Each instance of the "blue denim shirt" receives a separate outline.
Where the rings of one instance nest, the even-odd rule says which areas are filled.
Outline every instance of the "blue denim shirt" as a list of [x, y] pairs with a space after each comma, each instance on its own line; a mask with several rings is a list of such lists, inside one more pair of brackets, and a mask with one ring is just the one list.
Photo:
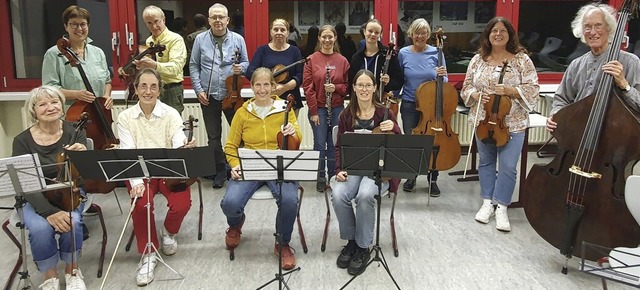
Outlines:
[[[217, 100], [222, 100], [227, 94], [225, 83], [226, 78], [232, 74], [232, 66], [235, 62], [235, 52], [237, 49], [240, 54], [240, 59], [239, 63], [242, 67], [243, 75], [246, 70], [249, 63], [246, 45], [243, 37], [238, 34], [227, 29], [227, 35], [222, 44], [222, 58], [220, 55], [220, 49], [215, 49], [219, 44], [215, 41], [211, 29], [204, 33], [200, 33], [195, 40], [189, 64], [192, 86], [196, 94], [203, 92], [208, 92], [210, 96]], [[213, 72], [213, 77], [210, 76]]]

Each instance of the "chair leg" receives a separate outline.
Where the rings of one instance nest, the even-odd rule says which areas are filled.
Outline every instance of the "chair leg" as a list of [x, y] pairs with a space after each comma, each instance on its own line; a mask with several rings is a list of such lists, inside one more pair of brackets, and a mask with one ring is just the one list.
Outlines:
[[18, 258], [14, 267], [9, 276], [4, 289], [11, 289], [11, 287], [18, 272], [23, 263], [22, 256], [22, 248], [20, 243], [15, 236], [8, 228], [9, 222], [11, 221], [7, 220], [3, 223], [2, 228], [3, 230], [19, 250], [18, 254]]
[[132, 229], [131, 234], [125, 247], [125, 251], [128, 252], [130, 249], [133, 241], [135, 237], [134, 232]]
[[202, 240], [202, 236], [203, 216], [203, 201], [202, 194], [201, 181], [198, 177], [197, 181], [199, 194], [199, 212], [198, 231], [198, 240]]
[[391, 193], [389, 194], [393, 194], [392, 206], [390, 216], [390, 224], [392, 239], [392, 244], [394, 252], [395, 257], [398, 257], [399, 255], [397, 240], [395, 228], [394, 212], [396, 201], [397, 193]]
[[103, 267], [104, 263], [105, 253], [108, 237], [103, 215], [101, 208], [96, 204], [92, 204], [91, 206], [96, 207], [96, 211], [98, 215], [102, 229], [102, 243], [100, 257], [99, 265], [97, 274], [97, 278], [101, 278], [102, 276]]
[[326, 189], [324, 193], [326, 208], [326, 218], [323, 236], [321, 246], [321, 251], [324, 252], [326, 248], [326, 243], [328, 235], [329, 226], [331, 218], [330, 210], [329, 201], [327, 190]]
[[297, 211], [296, 215], [296, 219], [299, 233], [304, 254], [308, 253], [308, 249], [303, 229], [300, 218], [300, 208], [301, 208], [304, 191], [304, 190], [300, 185], [298, 188], [300, 193], [299, 194], [299, 202]]

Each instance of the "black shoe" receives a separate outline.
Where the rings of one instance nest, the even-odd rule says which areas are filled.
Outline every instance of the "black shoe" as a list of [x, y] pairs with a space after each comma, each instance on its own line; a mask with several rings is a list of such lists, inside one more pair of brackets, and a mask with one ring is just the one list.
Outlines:
[[337, 264], [338, 268], [344, 269], [348, 268], [352, 258], [356, 251], [358, 247], [354, 240], [350, 240], [347, 245], [344, 246], [338, 258], [337, 259]]
[[358, 247], [350, 262], [347, 270], [349, 274], [354, 275], [359, 275], [364, 272], [370, 259], [370, 253], [368, 248], [362, 248]]
[[430, 196], [433, 197], [439, 197], [441, 194], [441, 192], [436, 182], [431, 182], [430, 185]]
[[217, 188], [216, 189], [224, 187], [226, 179], [226, 173], [222, 172], [219, 172], [216, 176], [213, 181], [213, 188]]
[[90, 233], [89, 230], [85, 224], [83, 222], [82, 226], [83, 232], [83, 241], [85, 241], [90, 237]]
[[326, 180], [323, 176], [322, 178], [318, 178], [316, 186], [316, 190], [319, 192], [325, 192], [326, 186]]
[[403, 191], [408, 192], [413, 192], [416, 184], [416, 179], [407, 179], [403, 185]]

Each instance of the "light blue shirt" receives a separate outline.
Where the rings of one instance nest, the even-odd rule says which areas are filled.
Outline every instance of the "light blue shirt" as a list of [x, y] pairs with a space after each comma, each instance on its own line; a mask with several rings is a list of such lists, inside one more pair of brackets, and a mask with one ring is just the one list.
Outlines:
[[[243, 37], [238, 34], [227, 29], [226, 37], [222, 42], [222, 57], [220, 54], [219, 44], [215, 40], [211, 30], [199, 34], [195, 40], [189, 64], [192, 86], [196, 94], [203, 92], [207, 93], [216, 100], [222, 100], [227, 94], [225, 83], [226, 78], [232, 74], [232, 66], [235, 62], [235, 51], [238, 50], [240, 54], [240, 63], [243, 73], [246, 72], [249, 63], [246, 45]], [[210, 76], [213, 72], [213, 77]]]
[[[429, 45], [425, 51], [421, 52], [413, 52], [411, 49], [412, 46], [402, 47], [399, 52], [398, 59], [403, 72], [404, 80], [404, 85], [402, 91], [402, 100], [413, 102], [415, 102], [415, 96], [417, 88], [424, 82], [435, 80], [437, 76], [436, 69], [438, 66], [438, 57], [437, 48]], [[443, 66], [447, 66], [443, 55]], [[448, 78], [446, 75], [443, 80], [448, 83]]]

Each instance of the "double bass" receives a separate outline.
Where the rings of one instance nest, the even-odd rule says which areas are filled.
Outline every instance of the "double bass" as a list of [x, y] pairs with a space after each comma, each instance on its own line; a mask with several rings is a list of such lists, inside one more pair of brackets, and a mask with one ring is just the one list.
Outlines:
[[[436, 80], [423, 83], [416, 89], [416, 110], [421, 113], [420, 120], [417, 126], [411, 130], [413, 135], [434, 135], [434, 140], [430, 165], [430, 170], [446, 170], [455, 166], [459, 161], [461, 154], [461, 149], [457, 134], [452, 130], [450, 121], [457, 108], [458, 100], [458, 92], [450, 83], [444, 83], [444, 76], [437, 76]], [[442, 66], [444, 61], [443, 52], [444, 34], [441, 28], [435, 33], [437, 43], [438, 59], [438, 67]]]
[[[526, 179], [521, 196], [526, 216], [532, 226], [540, 236], [556, 248], [568, 259], [573, 255], [595, 261], [603, 255], [600, 251], [583, 249], [582, 245], [583, 241], [607, 247], [637, 247], [640, 240], [640, 228], [627, 208], [624, 197], [625, 178], [630, 175], [634, 164], [640, 159], [640, 149], [637, 145], [637, 135], [630, 132], [640, 132], [640, 114], [632, 110], [625, 102], [619, 89], [613, 87], [613, 77], [599, 69], [601, 83], [595, 85], [597, 92], [558, 111], [552, 118], [559, 124], [552, 134], [556, 138], [558, 151], [553, 160], [547, 165], [535, 164]], [[625, 0], [619, 12], [619, 19], [613, 40], [602, 57], [606, 57], [605, 63], [618, 59], [628, 17], [637, 7], [637, 0]], [[566, 267], [561, 271], [566, 274]]]
[[[105, 99], [101, 97], [97, 97], [91, 104], [77, 99], [67, 110], [66, 120], [71, 121], [79, 120], [84, 112], [89, 113], [89, 122], [86, 127], [87, 136], [93, 139], [95, 149], [110, 149], [115, 147], [119, 142], [115, 136], [111, 125], [113, 121], [111, 112], [104, 107]], [[92, 87], [76, 53], [71, 48], [71, 44], [67, 38], [63, 37], [57, 41], [57, 47], [69, 62], [71, 66], [76, 67], [79, 72], [86, 90], [95, 95]], [[116, 184], [112, 182], [107, 182], [99, 180], [85, 180], [85, 191], [93, 193], [109, 193], [115, 188]]]

